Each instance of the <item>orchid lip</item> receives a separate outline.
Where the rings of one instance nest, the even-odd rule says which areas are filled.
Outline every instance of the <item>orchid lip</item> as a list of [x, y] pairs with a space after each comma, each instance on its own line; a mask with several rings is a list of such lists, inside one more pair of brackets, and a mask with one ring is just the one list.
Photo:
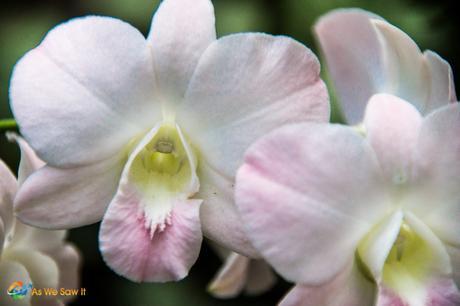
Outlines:
[[198, 179], [196, 175], [196, 158], [195, 153], [177, 125], [169, 122], [159, 122], [150, 132], [146, 134], [131, 153], [125, 169], [127, 173], [127, 180], [131, 182], [133, 192], [141, 198], [139, 209], [139, 219], [145, 220], [145, 227], [149, 229], [151, 238], [156, 231], [161, 232], [171, 223], [171, 212], [176, 201], [188, 199], [198, 190]]
[[[433, 273], [437, 275], [449, 275], [451, 268], [447, 253], [442, 244], [430, 229], [411, 212], [399, 210], [390, 215], [372, 229], [368, 233], [361, 241], [358, 247], [357, 258], [361, 272], [370, 280], [389, 291], [405, 300], [411, 305], [416, 305], [426, 299], [426, 286], [430, 286]], [[376, 259], [377, 255], [382, 257]]]

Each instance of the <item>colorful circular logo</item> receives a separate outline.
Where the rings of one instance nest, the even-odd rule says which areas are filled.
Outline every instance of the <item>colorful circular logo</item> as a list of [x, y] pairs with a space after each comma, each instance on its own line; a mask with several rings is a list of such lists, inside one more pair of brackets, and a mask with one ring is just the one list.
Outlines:
[[22, 299], [27, 295], [28, 291], [32, 286], [31, 284], [27, 286], [25, 285], [20, 281], [15, 281], [17, 282], [13, 282], [8, 288], [7, 291], [8, 295], [12, 297], [14, 301], [15, 300], [19, 300]]

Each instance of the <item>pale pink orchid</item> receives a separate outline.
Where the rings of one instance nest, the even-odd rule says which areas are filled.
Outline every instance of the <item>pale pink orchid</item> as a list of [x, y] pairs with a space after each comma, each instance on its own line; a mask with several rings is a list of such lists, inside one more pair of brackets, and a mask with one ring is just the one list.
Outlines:
[[319, 73], [319, 61], [307, 48], [292, 39], [256, 33], [230, 35], [216, 40], [213, 6], [209, 0], [164, 0], [154, 16], [147, 40], [138, 30], [124, 22], [113, 18], [92, 16], [70, 20], [50, 31], [41, 44], [23, 57], [14, 69], [10, 88], [11, 106], [23, 134], [47, 165], [29, 178], [18, 193], [15, 204], [18, 215], [24, 222], [46, 228], [63, 229], [81, 226], [102, 220], [99, 239], [103, 258], [114, 271], [134, 281], [169, 281], [184, 278], [198, 256], [203, 235], [243, 255], [258, 256], [245, 234], [233, 200], [233, 184], [236, 171], [245, 150], [257, 138], [286, 122], [327, 121], [329, 114], [328, 95]]
[[264, 260], [258, 259], [252, 259], [226, 249], [211, 243], [210, 245], [224, 262], [222, 266], [212, 280], [208, 286], [208, 292], [215, 297], [224, 299], [233, 298], [243, 293], [249, 296], [253, 296], [262, 294], [269, 290], [275, 285], [277, 278], [270, 266]]
[[21, 161], [19, 170], [18, 181], [4, 163], [0, 159], [0, 305], [37, 306], [41, 305], [52, 306], [63, 305], [73, 297], [69, 296], [31, 296], [30, 287], [23, 299], [13, 300], [7, 293], [8, 288], [15, 282], [20, 281], [27, 287], [30, 283], [35, 288], [59, 288], [72, 289], [79, 287], [79, 272], [80, 256], [78, 250], [71, 244], [65, 241], [66, 230], [52, 231], [34, 228], [24, 224], [13, 216], [13, 201], [18, 187], [28, 175], [44, 165], [25, 141], [13, 134], [8, 135], [17, 141], [21, 149]]
[[284, 306], [370, 306], [460, 306], [460, 294], [457, 287], [460, 283], [460, 151], [460, 107], [458, 103], [446, 105], [424, 117], [413, 105], [397, 97], [386, 94], [377, 94], [371, 98], [366, 109], [362, 130], [343, 125], [319, 123], [309, 123], [285, 126], [258, 140], [246, 153], [245, 162], [237, 173], [236, 202], [253, 244], [280, 274], [297, 285], [280, 304]]
[[433, 51], [427, 50], [422, 53], [414, 41], [405, 33], [376, 15], [359, 9], [340, 9], [331, 12], [320, 18], [314, 27], [314, 30], [323, 53], [332, 82], [346, 120], [350, 124], [358, 124], [362, 122], [367, 102], [373, 94], [386, 93], [395, 95], [411, 103], [424, 115], [447, 103], [457, 101], [451, 68], [449, 64]]

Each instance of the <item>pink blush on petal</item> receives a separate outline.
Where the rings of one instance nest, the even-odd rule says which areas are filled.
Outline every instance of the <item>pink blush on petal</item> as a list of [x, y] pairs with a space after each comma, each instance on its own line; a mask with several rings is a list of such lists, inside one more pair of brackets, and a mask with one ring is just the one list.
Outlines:
[[427, 306], [455, 306], [460, 305], [460, 293], [454, 282], [450, 279], [446, 279], [436, 282], [435, 285], [428, 291], [428, 297]]
[[126, 193], [120, 192], [114, 199], [104, 217], [100, 231], [100, 249], [106, 263], [116, 272], [134, 281], [141, 282], [164, 282], [182, 279], [187, 275], [190, 268], [197, 259], [201, 245], [202, 239], [201, 227], [199, 217], [199, 208], [202, 200], [186, 200], [176, 201], [170, 214], [170, 219], [162, 231], [158, 229], [151, 235], [150, 229], [146, 227], [145, 217], [139, 213], [139, 197], [133, 193]]
[[410, 306], [410, 305], [406, 303], [392, 290], [386, 287], [382, 286], [379, 289], [379, 295], [377, 301], [376, 306]]

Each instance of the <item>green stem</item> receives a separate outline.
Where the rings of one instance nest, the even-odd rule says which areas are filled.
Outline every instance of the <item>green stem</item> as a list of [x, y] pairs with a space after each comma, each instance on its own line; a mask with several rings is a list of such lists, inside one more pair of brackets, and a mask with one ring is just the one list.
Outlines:
[[16, 129], [18, 126], [16, 121], [14, 120], [16, 119], [0, 119], [0, 130], [12, 129]]

